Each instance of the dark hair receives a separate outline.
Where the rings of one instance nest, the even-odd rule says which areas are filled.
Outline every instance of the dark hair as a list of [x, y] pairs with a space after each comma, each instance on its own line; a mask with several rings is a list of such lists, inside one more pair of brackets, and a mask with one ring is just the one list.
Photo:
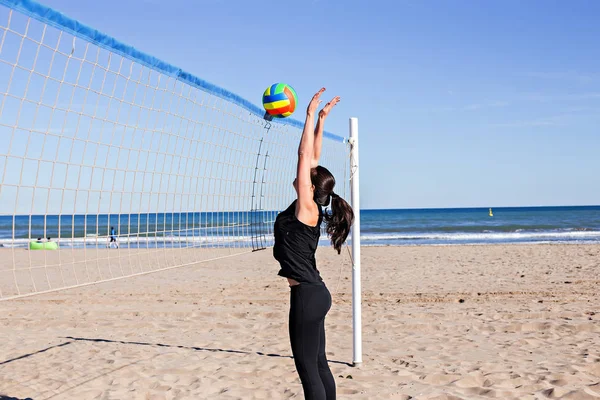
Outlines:
[[314, 201], [325, 208], [331, 204], [331, 213], [324, 213], [324, 218], [327, 224], [326, 230], [331, 239], [332, 245], [340, 255], [342, 245], [345, 241], [349, 233], [352, 224], [354, 220], [354, 214], [350, 205], [342, 198], [334, 193], [335, 179], [329, 170], [321, 166], [311, 169], [311, 181], [314, 186]]

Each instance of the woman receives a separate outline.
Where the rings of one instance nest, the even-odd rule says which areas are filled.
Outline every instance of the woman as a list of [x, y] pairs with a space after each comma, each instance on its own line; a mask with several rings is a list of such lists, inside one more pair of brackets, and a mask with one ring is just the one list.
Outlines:
[[[304, 128], [298, 151], [297, 176], [293, 183], [298, 197], [288, 208], [277, 216], [274, 229], [275, 236], [274, 255], [281, 265], [279, 275], [287, 278], [291, 291], [289, 322], [289, 335], [296, 368], [301, 380], [306, 400], [332, 400], [336, 398], [335, 382], [326, 359], [324, 319], [331, 306], [331, 295], [322, 280], [316, 265], [315, 255], [320, 235], [320, 229], [323, 218], [326, 222], [326, 230], [331, 239], [332, 244], [339, 255], [342, 245], [347, 237], [354, 218], [352, 209], [349, 204], [333, 192], [335, 180], [332, 174], [325, 168], [318, 165], [321, 151], [324, 121], [333, 107], [341, 100], [336, 96], [319, 112], [316, 128], [313, 132], [315, 114], [320, 102], [320, 97], [326, 88], [322, 88], [313, 97], [308, 107]], [[322, 208], [331, 204], [331, 214], [323, 212]]]

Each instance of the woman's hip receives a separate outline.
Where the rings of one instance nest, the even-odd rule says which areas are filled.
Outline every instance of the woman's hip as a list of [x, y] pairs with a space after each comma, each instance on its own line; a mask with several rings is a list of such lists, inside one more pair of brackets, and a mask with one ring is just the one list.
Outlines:
[[321, 318], [325, 316], [331, 307], [332, 301], [331, 295], [327, 287], [322, 283], [301, 283], [291, 287], [291, 309], [300, 308], [308, 317], [317, 318]]

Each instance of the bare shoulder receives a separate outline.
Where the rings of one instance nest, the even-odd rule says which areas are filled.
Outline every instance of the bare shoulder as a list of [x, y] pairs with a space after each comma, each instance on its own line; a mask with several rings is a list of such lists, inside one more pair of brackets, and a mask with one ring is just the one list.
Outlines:
[[304, 224], [309, 226], [314, 227], [318, 224], [319, 218], [319, 210], [317, 205], [314, 201], [307, 204], [304, 204], [298, 201], [296, 204], [296, 208], [295, 213], [297, 219]]

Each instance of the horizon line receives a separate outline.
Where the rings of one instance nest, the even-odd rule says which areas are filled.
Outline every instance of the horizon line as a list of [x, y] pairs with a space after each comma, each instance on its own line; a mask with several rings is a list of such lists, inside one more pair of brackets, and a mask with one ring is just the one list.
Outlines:
[[479, 209], [490, 209], [488, 208], [497, 209], [524, 208], [554, 208], [577, 207], [600, 207], [600, 204], [583, 204], [579, 205], [575, 204], [576, 205], [536, 205], [514, 206], [472, 206], [450, 207], [415, 207], [393, 208], [361, 208], [361, 211], [382, 211], [405, 210], [410, 210], [414, 211], [423, 210], [456, 210]]

